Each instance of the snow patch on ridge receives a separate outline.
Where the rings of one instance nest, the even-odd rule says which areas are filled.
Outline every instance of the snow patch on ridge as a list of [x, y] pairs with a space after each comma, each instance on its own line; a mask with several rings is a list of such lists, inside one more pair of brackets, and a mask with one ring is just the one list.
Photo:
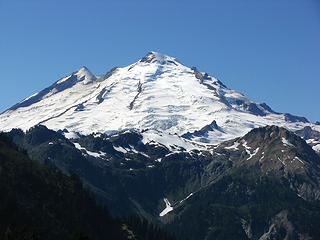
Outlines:
[[28, 97], [23, 100], [22, 102], [26, 101], [32, 98], [33, 97], [37, 96], [39, 93], [40, 92], [37, 92]]

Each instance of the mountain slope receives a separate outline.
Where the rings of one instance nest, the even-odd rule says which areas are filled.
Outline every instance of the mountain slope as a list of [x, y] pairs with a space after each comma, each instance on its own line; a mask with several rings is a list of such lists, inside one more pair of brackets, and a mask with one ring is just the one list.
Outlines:
[[114, 219], [109, 216], [104, 208], [98, 207], [92, 197], [82, 188], [82, 184], [76, 175], [69, 177], [63, 174], [55, 168], [48, 168], [31, 160], [22, 152], [17, 149], [6, 136], [0, 133], [0, 239], [94, 239], [144, 239], [146, 235], [150, 239], [173, 239], [161, 230], [137, 218], [129, 221], [119, 220]]
[[212, 149], [212, 154], [218, 159], [231, 162], [232, 166], [219, 174], [208, 183], [186, 199], [182, 203], [173, 198], [168, 199], [174, 207], [163, 220], [180, 235], [194, 239], [318, 239], [319, 235], [320, 201], [320, 158], [307, 143], [297, 136], [282, 128], [271, 126], [253, 130], [243, 137], [223, 143]]
[[83, 180], [86, 186], [93, 191], [100, 202], [109, 206], [113, 214], [120, 215], [137, 214], [159, 224], [163, 224], [170, 230], [175, 232], [183, 239], [258, 239], [275, 234], [279, 238], [284, 234], [298, 240], [299, 235], [316, 239], [318, 232], [318, 225], [308, 225], [312, 222], [319, 222], [320, 212], [320, 158], [304, 140], [283, 128], [272, 126], [254, 129], [243, 137], [230, 140], [204, 150], [188, 150], [173, 146], [170, 148], [156, 142], [144, 142], [142, 134], [136, 131], [125, 131], [111, 136], [102, 134], [89, 135], [69, 140], [62, 135], [42, 126], [37, 126], [24, 133], [16, 129], [7, 134], [20, 146], [26, 149], [29, 155], [43, 163], [56, 166], [64, 171], [77, 173]]
[[[294, 131], [299, 130], [307, 126], [320, 133], [320, 126], [309, 123], [306, 119], [288, 114], [278, 114], [265, 104], [257, 104], [238, 92], [230, 89], [217, 79], [194, 68], [190, 68], [183, 65], [175, 58], [154, 52], [150, 52], [142, 59], [126, 67], [113, 69], [102, 77], [95, 77], [88, 69], [84, 68], [58, 81], [48, 88], [14, 106], [0, 115], [0, 130], [7, 131], [13, 128], [21, 128], [25, 130], [38, 124], [42, 124], [53, 130], [65, 129], [87, 135], [93, 132], [105, 133], [134, 128], [141, 130], [152, 129], [167, 134], [188, 136], [188, 140], [199, 143], [217, 143], [244, 135], [253, 128], [268, 125], [275, 125], [284, 126]], [[215, 120], [216, 128], [211, 128], [210, 124]]]

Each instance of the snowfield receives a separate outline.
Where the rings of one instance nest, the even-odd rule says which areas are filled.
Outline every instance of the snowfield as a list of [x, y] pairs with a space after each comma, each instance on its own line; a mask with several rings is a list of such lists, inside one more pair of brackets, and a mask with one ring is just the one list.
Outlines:
[[[175, 58], [150, 51], [144, 58], [126, 67], [114, 69], [102, 77], [97, 77], [84, 67], [68, 76], [61, 79], [48, 88], [27, 98], [23, 101], [0, 115], [0, 130], [8, 131], [14, 128], [20, 128], [26, 130], [38, 124], [42, 124], [53, 130], [66, 129], [76, 137], [76, 133], [85, 134], [104, 132], [105, 133], [134, 128], [142, 131], [148, 129], [144, 135], [150, 141], [155, 139], [166, 144], [175, 144], [188, 149], [193, 146], [189, 141], [201, 144], [215, 144], [244, 135], [253, 128], [268, 125], [277, 125], [293, 130], [298, 130], [308, 126], [320, 132], [320, 127], [312, 123], [286, 120], [284, 114], [276, 113], [267, 107], [253, 102], [242, 94], [228, 88], [217, 79], [195, 69], [183, 65]], [[213, 122], [215, 120], [219, 128], [193, 135], [186, 141], [178, 137], [188, 132], [192, 134]], [[157, 132], [165, 133], [162, 137]]]

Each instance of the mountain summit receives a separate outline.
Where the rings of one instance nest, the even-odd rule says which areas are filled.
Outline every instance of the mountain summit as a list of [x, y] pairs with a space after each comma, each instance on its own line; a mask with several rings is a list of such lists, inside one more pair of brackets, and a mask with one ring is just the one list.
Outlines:
[[148, 53], [147, 54], [147, 55], [140, 60], [140, 62], [151, 63], [156, 63], [164, 65], [165, 64], [173, 64], [177, 65], [178, 63], [177, 59], [173, 57], [163, 54], [156, 52], [152, 51]]
[[83, 66], [83, 67], [78, 70], [78, 71], [74, 73], [81, 82], [82, 80], [84, 84], [86, 84], [90, 83], [95, 80], [97, 79], [97, 77], [91, 73], [89, 69], [87, 67]]
[[[76, 132], [87, 135], [93, 132], [113, 132], [133, 128], [143, 130], [147, 129], [186, 137], [186, 141], [210, 143], [215, 143], [241, 136], [254, 128], [269, 125], [284, 126], [294, 131], [309, 127], [320, 132], [320, 126], [309, 123], [306, 119], [275, 112], [265, 103], [256, 103], [237, 91], [227, 88], [222, 82], [206, 73], [200, 71], [195, 67], [190, 68], [182, 64], [174, 57], [150, 51], [145, 57], [126, 67], [114, 68], [101, 77], [97, 77], [85, 67], [57, 81], [46, 89], [27, 98], [23, 101], [15, 105], [0, 115], [0, 130], [8, 131], [13, 128], [20, 128], [26, 130], [35, 125], [42, 124], [53, 130], [66, 129], [70, 132]], [[214, 127], [211, 126], [214, 121]]]

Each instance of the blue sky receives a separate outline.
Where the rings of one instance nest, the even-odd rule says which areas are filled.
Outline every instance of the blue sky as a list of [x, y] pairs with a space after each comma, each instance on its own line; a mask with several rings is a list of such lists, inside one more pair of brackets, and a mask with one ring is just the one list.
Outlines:
[[97, 0], [0, 0], [0, 110], [4, 110], [18, 101], [47, 86], [61, 77], [74, 71], [84, 65], [97, 74], [105, 73], [114, 66], [124, 66], [137, 60], [151, 50], [174, 56], [187, 65], [194, 66], [218, 78], [229, 87], [240, 91], [258, 102], [266, 102], [276, 110], [305, 116], [314, 121], [320, 119], [320, 2], [316, 0], [270, 0], [266, 1], [248, 0], [193, 0], [164, 0], [160, 1], [150, 0], [111, 0], [107, 1]]

